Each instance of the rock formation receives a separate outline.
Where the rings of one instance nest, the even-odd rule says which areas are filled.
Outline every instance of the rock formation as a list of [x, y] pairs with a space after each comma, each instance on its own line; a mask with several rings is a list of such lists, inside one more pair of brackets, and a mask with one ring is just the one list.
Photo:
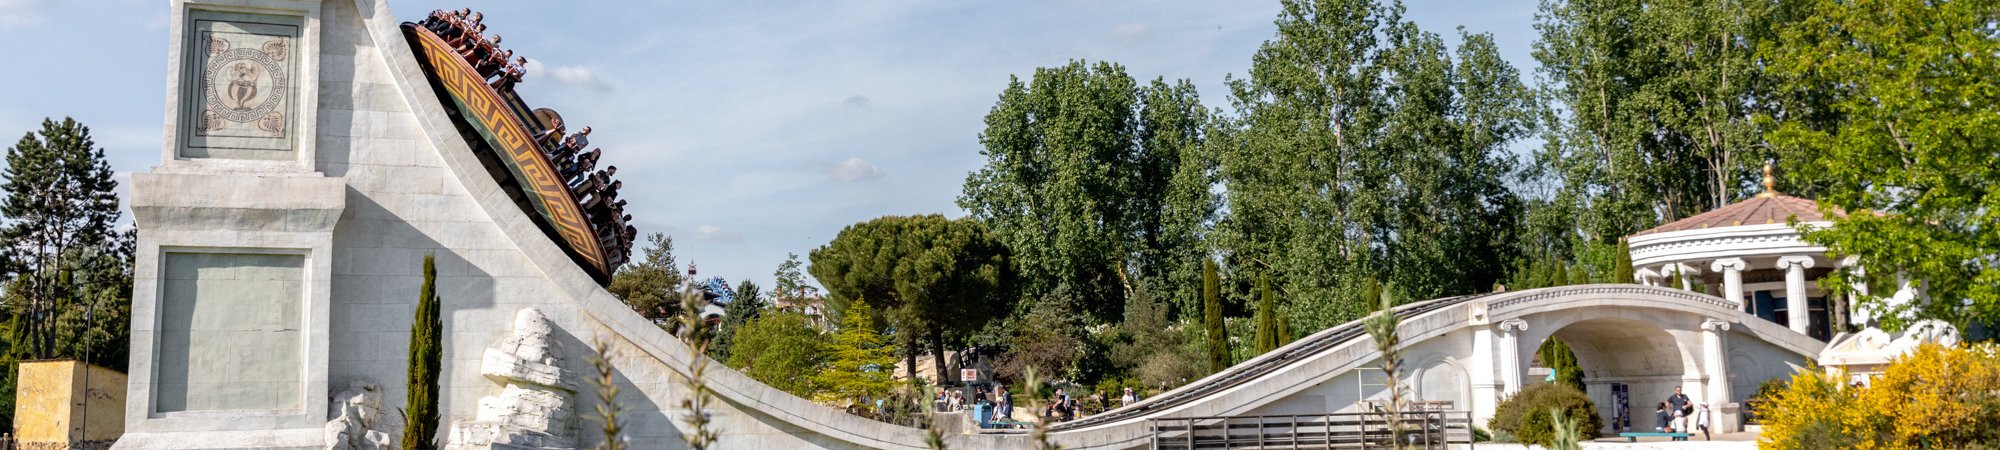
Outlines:
[[394, 437], [378, 428], [381, 419], [380, 388], [374, 384], [356, 381], [351, 383], [349, 388], [333, 396], [330, 403], [334, 417], [326, 426], [326, 449], [331, 450], [386, 450], [395, 448]]
[[485, 350], [480, 374], [504, 386], [501, 393], [479, 399], [475, 420], [454, 422], [449, 431], [447, 448], [452, 450], [493, 449], [567, 449], [576, 447], [575, 415], [571, 399], [576, 387], [566, 380], [560, 364], [563, 358], [560, 346], [551, 340], [552, 325], [540, 311], [534, 308], [524, 308], [516, 314], [514, 331], [497, 346]]

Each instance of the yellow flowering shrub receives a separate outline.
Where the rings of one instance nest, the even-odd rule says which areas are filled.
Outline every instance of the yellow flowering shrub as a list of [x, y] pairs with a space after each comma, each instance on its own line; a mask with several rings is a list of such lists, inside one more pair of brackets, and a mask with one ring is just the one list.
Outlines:
[[1843, 377], [1810, 370], [1794, 375], [1788, 387], [1777, 393], [1765, 413], [1761, 447], [1776, 449], [1827, 449], [1832, 448], [1893, 449], [1994, 447], [2000, 440], [2000, 348], [1990, 344], [1971, 347], [1947, 347], [1926, 343], [1910, 354], [1898, 358], [1865, 387], [1843, 385]]

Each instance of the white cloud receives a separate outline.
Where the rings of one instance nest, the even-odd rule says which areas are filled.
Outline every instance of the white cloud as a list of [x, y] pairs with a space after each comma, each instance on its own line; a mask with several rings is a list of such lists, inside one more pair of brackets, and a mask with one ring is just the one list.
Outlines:
[[44, 15], [43, 11], [47, 0], [0, 0], [0, 27], [7, 27], [38, 22]]
[[1118, 25], [1113, 27], [1111, 33], [1113, 37], [1120, 41], [1127, 42], [1141, 41], [1148, 36], [1150, 32], [1150, 28], [1148, 25], [1139, 23], [1129, 23]]
[[861, 158], [851, 158], [836, 164], [826, 164], [824, 168], [828, 175], [834, 180], [844, 182], [852, 182], [881, 178], [885, 173], [882, 169]]
[[699, 240], [713, 242], [734, 243], [743, 242], [742, 236], [738, 233], [710, 225], [701, 225], [696, 228], [694, 232], [694, 237]]
[[592, 69], [584, 67], [567, 65], [551, 66], [533, 58], [528, 58], [525, 68], [527, 73], [524, 81], [534, 81], [544, 79], [551, 80], [558, 84], [580, 87], [600, 91], [607, 91], [612, 90], [610, 84], [601, 79]]

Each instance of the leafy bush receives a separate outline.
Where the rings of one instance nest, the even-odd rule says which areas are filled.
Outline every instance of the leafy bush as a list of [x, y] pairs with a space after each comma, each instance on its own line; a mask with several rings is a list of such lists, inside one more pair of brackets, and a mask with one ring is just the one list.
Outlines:
[[1520, 443], [1547, 447], [1552, 444], [1555, 436], [1549, 410], [1560, 411], [1564, 417], [1574, 418], [1578, 430], [1586, 440], [1594, 437], [1603, 424], [1594, 404], [1583, 391], [1563, 384], [1539, 384], [1528, 388], [1500, 403], [1488, 425], [1494, 432], [1510, 434]]
[[735, 334], [732, 352], [726, 364], [761, 382], [800, 397], [812, 398], [818, 391], [812, 382], [829, 358], [830, 338], [813, 327], [807, 317], [795, 312], [776, 311], [750, 319]]
[[1760, 447], [1779, 449], [1855, 448], [1909, 449], [1990, 447], [2000, 440], [2000, 346], [1985, 344], [1974, 347], [1947, 347], [1926, 343], [1914, 351], [1893, 361], [1883, 373], [1864, 386], [1846, 385], [1841, 375], [1827, 375], [1816, 369], [1800, 372], [1768, 402], [1764, 412], [1765, 429]]

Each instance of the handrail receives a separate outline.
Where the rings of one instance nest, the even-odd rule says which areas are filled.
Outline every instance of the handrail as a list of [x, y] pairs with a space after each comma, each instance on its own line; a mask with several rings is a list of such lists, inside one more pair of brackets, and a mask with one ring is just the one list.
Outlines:
[[[1445, 448], [1457, 444], [1473, 445], [1475, 438], [1471, 427], [1475, 426], [1470, 411], [1405, 411], [1398, 413], [1375, 412], [1168, 418], [1147, 420], [1145, 426], [1151, 436], [1149, 448], [1183, 450], [1242, 447], [1341, 448]], [[1391, 426], [1409, 430], [1400, 446], [1390, 445], [1394, 435]]]

